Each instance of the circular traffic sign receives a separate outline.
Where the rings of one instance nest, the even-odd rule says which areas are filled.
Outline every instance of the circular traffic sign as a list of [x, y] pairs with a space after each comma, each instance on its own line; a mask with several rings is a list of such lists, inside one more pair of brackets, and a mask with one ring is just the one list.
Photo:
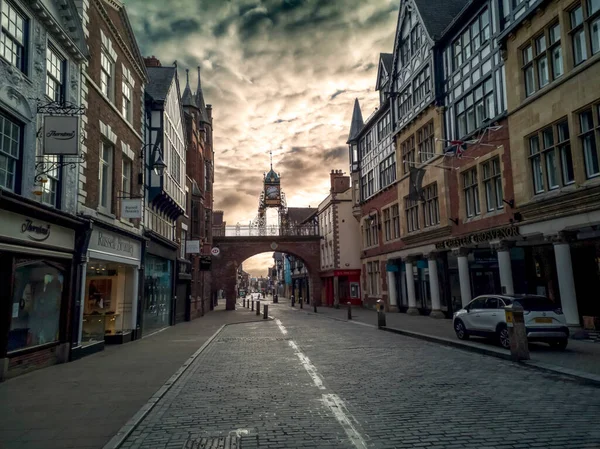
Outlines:
[[220, 253], [220, 249], [217, 247], [215, 247], [211, 249], [211, 254], [214, 256], [218, 256]]

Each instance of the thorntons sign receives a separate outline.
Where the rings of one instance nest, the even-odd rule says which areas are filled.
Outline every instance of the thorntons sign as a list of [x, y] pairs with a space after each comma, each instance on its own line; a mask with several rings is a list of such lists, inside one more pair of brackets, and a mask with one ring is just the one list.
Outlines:
[[47, 155], [78, 155], [79, 149], [79, 128], [77, 116], [46, 116], [44, 119], [44, 130], [43, 153]]
[[21, 226], [21, 233], [24, 234], [31, 240], [39, 242], [42, 242], [46, 240], [50, 237], [51, 225], [49, 224], [38, 224], [34, 223], [30, 218], [26, 218], [24, 222]]
[[520, 235], [518, 226], [511, 226], [498, 229], [476, 233], [459, 238], [445, 240], [436, 244], [436, 249], [449, 249], [462, 247], [494, 240], [499, 240], [507, 238], [516, 237]]
[[89, 250], [105, 253], [110, 253], [137, 260], [140, 256], [140, 244], [138, 241], [121, 236], [115, 233], [97, 228], [93, 230], [89, 245]]

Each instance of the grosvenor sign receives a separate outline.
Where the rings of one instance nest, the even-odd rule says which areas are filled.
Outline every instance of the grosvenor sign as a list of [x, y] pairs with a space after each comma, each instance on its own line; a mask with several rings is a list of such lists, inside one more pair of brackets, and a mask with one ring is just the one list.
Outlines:
[[506, 227], [472, 234], [463, 237], [451, 239], [436, 243], [436, 249], [449, 249], [467, 246], [494, 240], [499, 240], [518, 236], [520, 235], [519, 228], [515, 226], [510, 226]]

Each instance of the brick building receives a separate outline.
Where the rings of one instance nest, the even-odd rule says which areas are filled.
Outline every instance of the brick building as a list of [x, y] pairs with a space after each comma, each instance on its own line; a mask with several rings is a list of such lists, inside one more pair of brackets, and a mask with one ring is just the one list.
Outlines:
[[189, 80], [189, 71], [187, 75], [187, 81], [182, 98], [186, 124], [186, 132], [187, 150], [186, 154], [188, 191], [187, 210], [186, 218], [180, 221], [180, 228], [181, 244], [183, 248], [185, 240], [199, 241], [200, 253], [181, 254], [185, 261], [180, 260], [179, 265], [188, 264], [190, 279], [189, 291], [186, 292], [186, 314], [189, 320], [201, 316], [211, 309], [211, 290], [210, 251], [212, 247], [212, 239], [213, 227], [212, 223], [213, 211], [214, 154], [212, 136], [212, 107], [205, 104], [201, 82], [200, 68], [198, 68], [198, 80], [196, 94], [192, 93]]
[[[143, 152], [144, 88], [149, 79], [123, 4], [117, 0], [83, 0], [78, 3], [90, 57], [84, 67], [85, 81], [82, 85], [82, 103], [88, 110], [82, 121], [84, 164], [80, 165], [78, 196], [79, 214], [91, 222], [87, 250], [87, 263], [82, 277], [81, 324], [78, 352], [83, 354], [101, 349], [104, 343], [123, 343], [139, 336], [138, 316], [142, 262], [142, 249], [145, 245], [141, 226], [142, 209], [141, 204], [144, 188], [142, 181]], [[133, 201], [134, 214], [125, 213], [124, 202]]]

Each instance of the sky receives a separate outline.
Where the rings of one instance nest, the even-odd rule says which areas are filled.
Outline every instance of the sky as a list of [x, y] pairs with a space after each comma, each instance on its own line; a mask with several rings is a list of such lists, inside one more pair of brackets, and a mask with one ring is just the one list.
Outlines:
[[[375, 88], [379, 53], [392, 51], [400, 0], [126, 0], [125, 4], [143, 56], [156, 56], [164, 66], [177, 62], [183, 92], [188, 67], [193, 90], [197, 83], [196, 68], [200, 65], [205, 102], [213, 106], [213, 116], [215, 163], [214, 208], [225, 212], [227, 224], [246, 223], [255, 218], [264, 173], [269, 170], [269, 151], [273, 152], [273, 168], [281, 174], [282, 189], [286, 196], [288, 207], [316, 207], [329, 194], [329, 172], [333, 169], [349, 170], [347, 141], [354, 99], [359, 99], [365, 120], [378, 106], [378, 98]], [[244, 269], [255, 275], [265, 275], [267, 266], [272, 264], [271, 254], [264, 254], [244, 261]]]

